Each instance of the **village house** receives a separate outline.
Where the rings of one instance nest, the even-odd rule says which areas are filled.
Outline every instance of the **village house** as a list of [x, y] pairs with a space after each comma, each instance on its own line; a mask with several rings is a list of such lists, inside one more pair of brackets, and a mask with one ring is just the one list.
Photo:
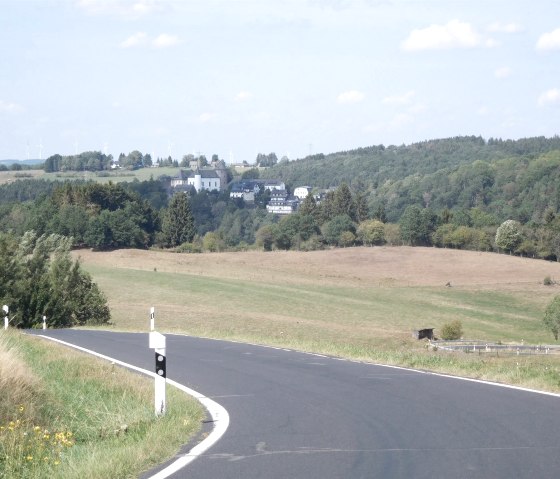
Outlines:
[[244, 201], [249, 203], [254, 202], [255, 195], [259, 193], [261, 189], [261, 186], [257, 180], [244, 180], [239, 182], [232, 184], [230, 192], [230, 198], [243, 198]]
[[274, 189], [276, 190], [271, 191], [271, 198], [269, 202], [266, 207], [268, 212], [274, 214], [285, 215], [290, 214], [296, 211], [299, 205], [299, 199], [294, 196], [289, 196], [286, 190], [278, 190]]
[[218, 167], [214, 168], [201, 169], [197, 168], [193, 171], [179, 170], [179, 174], [175, 177], [171, 179], [171, 188], [175, 190], [184, 190], [190, 187], [194, 187], [197, 192], [204, 190], [209, 191], [221, 191], [225, 189], [227, 185], [227, 171], [223, 168]]
[[255, 195], [264, 190], [272, 191], [277, 190], [285, 190], [286, 188], [285, 183], [280, 180], [272, 179], [265, 180], [255, 179], [251, 179], [249, 180], [243, 180], [236, 182], [231, 185], [230, 194], [230, 198], [242, 198], [246, 201], [254, 201], [254, 195]]
[[294, 189], [294, 196], [301, 200], [304, 200], [312, 190], [312, 186], [301, 186]]

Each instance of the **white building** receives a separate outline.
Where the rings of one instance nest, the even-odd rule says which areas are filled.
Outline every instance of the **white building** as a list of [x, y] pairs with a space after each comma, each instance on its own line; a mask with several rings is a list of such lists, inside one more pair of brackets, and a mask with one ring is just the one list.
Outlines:
[[271, 192], [275, 190], [285, 190], [286, 188], [285, 183], [280, 180], [265, 180], [264, 185], [264, 189], [267, 190], [271, 191]]
[[294, 189], [294, 196], [300, 199], [300, 200], [304, 200], [312, 190], [312, 186], [301, 186]]
[[202, 190], [213, 191], [219, 191], [222, 189], [221, 178], [216, 169], [205, 169], [201, 170], [197, 169], [189, 174], [182, 170], [181, 169], [177, 177], [171, 179], [171, 188], [183, 188], [187, 186], [193, 186], [197, 192]]

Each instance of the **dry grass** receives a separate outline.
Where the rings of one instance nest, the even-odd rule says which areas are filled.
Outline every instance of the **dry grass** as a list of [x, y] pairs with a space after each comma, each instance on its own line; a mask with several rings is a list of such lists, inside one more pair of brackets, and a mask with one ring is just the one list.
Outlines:
[[290, 331], [298, 337], [329, 340], [335, 338], [364, 342], [395, 338], [402, 340], [416, 327], [437, 327], [453, 319], [464, 321], [467, 335], [504, 340], [546, 341], [547, 333], [540, 325], [540, 314], [559, 288], [543, 285], [544, 276], [560, 277], [560, 264], [497, 254], [427, 248], [354, 248], [312, 252], [250, 252], [195, 254], [179, 254], [161, 251], [121, 250], [108, 253], [81, 251], [75, 253], [92, 273], [108, 296], [116, 325], [120, 328], [144, 330], [149, 306], [157, 306], [159, 326], [163, 329], [222, 336], [241, 335], [253, 339], [263, 335], [279, 335]]
[[75, 253], [87, 264], [152, 271], [199, 275], [203, 276], [269, 282], [272, 278], [280, 283], [299, 284], [314, 284], [318, 283], [331, 285], [350, 284], [354, 286], [443, 286], [449, 282], [456, 287], [509, 291], [516, 289], [540, 293], [548, 291], [542, 287], [543, 277], [560, 278], [560, 263], [489, 253], [444, 249], [412, 247], [382, 247], [370, 248], [361, 247], [309, 252], [297, 252], [293, 251], [266, 253], [253, 251], [232, 253], [176, 254], [162, 251], [120, 250], [108, 253], [99, 253], [83, 250]]
[[537, 343], [551, 343], [553, 337], [542, 327], [542, 313], [552, 297], [560, 292], [559, 286], [543, 286], [544, 277], [560, 278], [560, 264], [496, 254], [429, 248], [381, 247], [340, 249], [312, 252], [256, 252], [181, 254], [162, 251], [122, 250], [107, 253], [75, 252], [108, 296], [115, 328], [122, 330], [148, 330], [150, 306], [156, 306], [156, 325], [159, 330], [269, 344], [360, 359], [412, 366], [484, 378], [501, 379], [527, 385], [537, 382], [542, 388], [560, 390], [560, 369], [554, 359], [530, 360], [524, 374], [512, 373], [510, 363], [469, 356], [465, 358], [425, 350], [424, 343], [411, 339], [411, 330], [428, 327], [439, 329], [450, 320], [461, 320], [466, 337], [490, 341]]
[[[8, 344], [6, 331], [0, 331], [0, 423], [5, 423], [11, 416], [16, 405], [26, 404], [32, 405], [36, 402], [31, 399], [37, 399], [42, 393], [41, 383], [22, 359], [21, 355], [17, 349]], [[34, 417], [34, 407], [27, 407], [24, 412], [26, 417]]]

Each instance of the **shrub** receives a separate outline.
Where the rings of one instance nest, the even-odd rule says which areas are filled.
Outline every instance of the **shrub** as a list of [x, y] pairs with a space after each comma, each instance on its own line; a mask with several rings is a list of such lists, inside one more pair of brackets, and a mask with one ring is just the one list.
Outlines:
[[560, 331], [560, 295], [557, 295], [551, 302], [547, 307], [543, 320], [545, 326], [553, 335], [556, 341], [558, 339]]
[[543, 284], [547, 286], [553, 285], [554, 283], [550, 276], [546, 276], [543, 281]]
[[196, 242], [186, 242], [174, 248], [173, 251], [177, 252], [178, 253], [202, 253], [203, 251], [202, 246], [200, 243]]
[[324, 249], [324, 245], [319, 236], [315, 235], [300, 244], [300, 250], [303, 251], [313, 251], [320, 250]]
[[455, 320], [448, 323], [446, 323], [442, 326], [441, 335], [442, 339], [447, 340], [456, 340], [461, 338], [463, 334], [461, 321]]
[[345, 231], [341, 233], [341, 234], [338, 242], [339, 246], [345, 247], [349, 247], [353, 245], [355, 243], [356, 237], [351, 231]]

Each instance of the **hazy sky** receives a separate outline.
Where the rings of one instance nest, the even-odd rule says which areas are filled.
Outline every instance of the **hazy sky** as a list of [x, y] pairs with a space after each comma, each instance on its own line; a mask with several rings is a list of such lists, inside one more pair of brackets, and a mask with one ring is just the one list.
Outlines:
[[186, 153], [217, 154], [228, 162], [254, 161], [258, 151], [294, 158], [380, 144], [398, 144], [461, 135], [509, 138], [560, 134], [560, 0], [194, 0], [188, 1], [132, 0], [111, 1], [95, 0], [0, 0], [0, 159], [45, 158], [56, 153], [66, 155], [87, 150], [99, 150], [116, 155], [134, 150], [180, 159]]

